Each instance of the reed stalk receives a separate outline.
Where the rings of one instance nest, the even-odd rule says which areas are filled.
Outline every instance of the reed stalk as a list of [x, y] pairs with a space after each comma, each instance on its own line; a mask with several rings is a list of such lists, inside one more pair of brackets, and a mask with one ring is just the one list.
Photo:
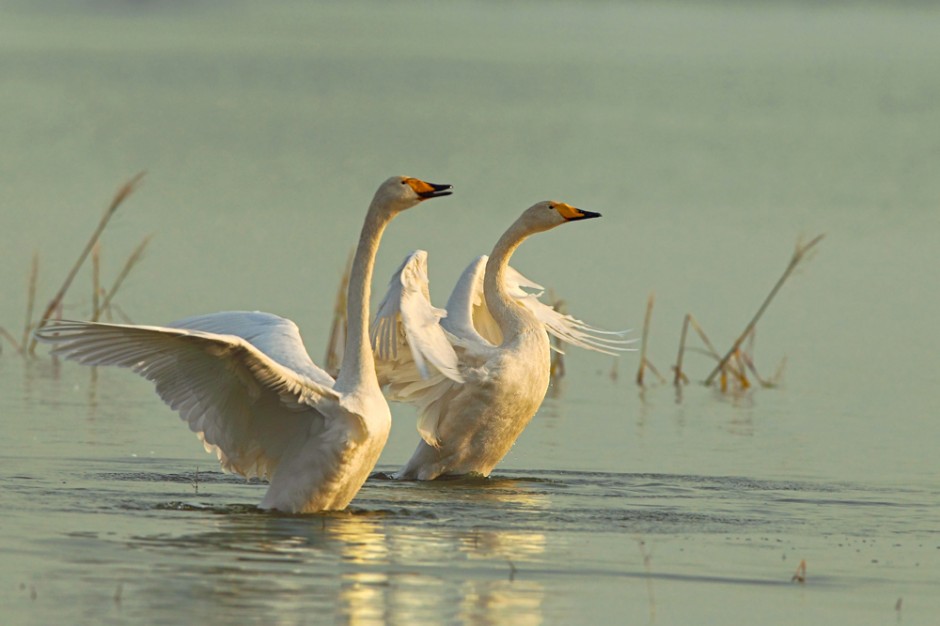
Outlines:
[[706, 386], [711, 385], [718, 373], [722, 371], [730, 359], [739, 349], [742, 343], [752, 331], [767, 308], [782, 286], [800, 263], [805, 259], [807, 254], [817, 243], [823, 239], [824, 235], [820, 234], [806, 244], [798, 244], [785, 270], [748, 324], [725, 355], [719, 361], [704, 382]]
[[641, 339], [641, 343], [639, 365], [636, 377], [636, 382], [641, 388], [644, 384], [644, 377], [646, 368], [651, 365], [647, 360], [646, 356], [647, 352], [648, 339], [651, 322], [652, 313], [655, 301], [655, 292], [650, 292], [647, 303]]
[[96, 242], [91, 252], [92, 262], [92, 321], [97, 321], [100, 313], [100, 299], [101, 295], [100, 278], [100, 242]]
[[33, 254], [27, 290], [27, 306], [22, 339], [18, 352], [23, 355], [23, 348], [27, 345], [33, 325], [33, 317], [38, 279], [39, 253], [36, 249]]
[[109, 315], [109, 320], [113, 318], [112, 314], [116, 314], [125, 324], [129, 324], [133, 325], [134, 322], [126, 313], [120, 306], [113, 302], [109, 304], [107, 311]]
[[[16, 340], [17, 339], [3, 327], [0, 327], [0, 337], [5, 338], [11, 345], [18, 354], [23, 354], [23, 348], [21, 344]], [[2, 353], [2, 342], [0, 342], [0, 353]]]
[[[76, 275], [116, 211], [126, 199], [135, 189], [146, 172], [140, 172], [119, 188], [85, 247], [73, 265], [59, 289], [49, 303], [39, 320], [36, 328], [42, 328], [52, 316], [54, 311], [59, 308], [65, 295], [72, 283]], [[30, 355], [34, 354], [37, 343], [35, 336], [30, 343], [28, 351]]]
[[683, 359], [688, 330], [692, 316], [691, 314], [687, 314], [684, 319], [680, 336], [679, 346], [676, 363], [674, 367], [674, 375], [673, 384], [678, 387], [681, 384], [688, 384], [688, 379], [683, 372], [682, 367]]
[[133, 268], [140, 260], [146, 248], [154, 234], [146, 235], [129, 256], [114, 282], [103, 298], [100, 307], [96, 308], [92, 321], [98, 321], [101, 313], [108, 310], [112, 306], [112, 302], [114, 297]]

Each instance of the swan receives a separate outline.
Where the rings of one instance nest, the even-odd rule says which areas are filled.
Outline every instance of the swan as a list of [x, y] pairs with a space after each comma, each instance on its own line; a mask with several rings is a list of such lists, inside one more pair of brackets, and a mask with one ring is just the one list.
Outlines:
[[383, 233], [393, 216], [425, 200], [452, 194], [450, 185], [428, 183], [415, 178], [400, 176], [387, 179], [377, 190], [367, 212], [353, 262], [348, 288], [345, 360], [335, 380], [310, 360], [295, 322], [267, 313], [234, 311], [191, 317], [161, 327], [63, 321], [36, 331], [37, 339], [54, 344], [53, 353], [89, 365], [114, 365], [129, 368], [155, 383], [158, 396], [184, 419], [210, 452], [215, 452], [224, 470], [270, 480], [259, 508], [294, 513], [344, 509], [365, 482], [387, 440], [390, 428], [390, 411], [378, 384], [368, 330], [370, 289], [376, 254]]
[[610, 354], [626, 348], [621, 332], [609, 333], [593, 328], [538, 301], [538, 295], [525, 290], [541, 288], [508, 265], [514, 250], [529, 236], [571, 221], [600, 217], [598, 213], [581, 210], [562, 202], [542, 201], [527, 209], [498, 241], [489, 257], [479, 257], [464, 271], [443, 311], [430, 304], [427, 273], [427, 253], [422, 250], [411, 253], [393, 276], [387, 293], [378, 309], [371, 333], [379, 380], [390, 400], [416, 404], [419, 413], [418, 428], [421, 438], [411, 459], [393, 476], [398, 479], [432, 480], [443, 475], [479, 474], [486, 477], [512, 446], [540, 406], [549, 385], [550, 349], [547, 331], [572, 344]]

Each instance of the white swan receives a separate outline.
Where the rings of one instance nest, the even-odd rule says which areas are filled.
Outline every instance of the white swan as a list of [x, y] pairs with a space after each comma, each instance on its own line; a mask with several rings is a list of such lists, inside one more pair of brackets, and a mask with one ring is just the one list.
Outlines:
[[410, 461], [394, 477], [404, 479], [432, 480], [440, 476], [473, 473], [487, 476], [513, 445], [542, 402], [549, 383], [550, 349], [546, 330], [575, 345], [608, 353], [626, 348], [622, 333], [599, 331], [570, 316], [563, 315], [538, 301], [537, 295], [524, 290], [541, 288], [507, 265], [513, 252], [526, 237], [570, 221], [600, 216], [563, 203], [545, 201], [530, 207], [501, 237], [490, 256], [477, 259], [464, 271], [443, 312], [430, 304], [425, 251], [412, 252], [392, 278], [387, 295], [380, 306], [371, 331], [379, 379], [389, 399], [416, 404], [419, 412], [418, 428], [422, 438]]
[[224, 469], [249, 477], [265, 477], [271, 481], [260, 507], [294, 513], [344, 509], [362, 486], [385, 444], [390, 428], [390, 413], [377, 381], [368, 331], [370, 287], [377, 249], [385, 227], [396, 214], [427, 199], [451, 194], [451, 186], [432, 184], [410, 177], [392, 177], [379, 186], [364, 221], [348, 288], [345, 360], [335, 380], [311, 361], [294, 322], [271, 314], [256, 312], [225, 312], [183, 319], [165, 327], [69, 322], [47, 326], [36, 333], [39, 339], [55, 344], [53, 353], [90, 365], [114, 365], [126, 367], [155, 382], [158, 395], [186, 421], [208, 449], [216, 453]]

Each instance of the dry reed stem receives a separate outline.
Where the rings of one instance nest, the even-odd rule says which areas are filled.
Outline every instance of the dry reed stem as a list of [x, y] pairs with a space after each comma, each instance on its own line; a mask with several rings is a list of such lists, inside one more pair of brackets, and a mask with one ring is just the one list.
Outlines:
[[107, 313], [109, 322], [113, 322], [116, 317], [120, 318], [121, 321], [126, 324], [133, 324], [134, 322], [126, 312], [120, 307], [116, 303], [112, 302], [107, 306], [109, 307], [102, 312]]
[[657, 378], [660, 383], [664, 383], [668, 381], [653, 364], [651, 361], [647, 360], [645, 362], [645, 367], [651, 371]]
[[784, 283], [807, 254], [817, 243], [823, 239], [824, 233], [812, 239], [809, 243], [802, 245], [798, 243], [789, 263], [781, 276], [741, 334], [729, 350], [714, 368], [705, 381], [705, 385], [711, 385], [716, 375], [722, 370], [729, 359], [733, 356], [745, 339], [752, 331], [758, 321]]
[[23, 349], [27, 344], [29, 340], [29, 335], [32, 330], [33, 325], [32, 321], [34, 310], [38, 279], [39, 255], [38, 249], [33, 254], [27, 290], [27, 302], [26, 313], [22, 338], [18, 352], [23, 355]]
[[[680, 345], [676, 364], [673, 368], [674, 372], [674, 385], [679, 385], [690, 381], [682, 369], [683, 360], [687, 342], [687, 331], [689, 327], [693, 328], [707, 349], [701, 351], [712, 357], [717, 361], [720, 361], [721, 357], [704, 330], [691, 313], [688, 313], [684, 319], [680, 339]], [[729, 361], [726, 365], [734, 376], [740, 378], [743, 376], [743, 368], [737, 367]]]
[[[134, 191], [146, 172], [140, 172], [123, 185], [116, 193], [88, 242], [69, 272], [59, 290], [51, 300], [39, 320], [36, 328], [42, 328], [50, 318], [55, 310], [59, 307], [75, 276], [100, 237], [111, 218], [123, 202]], [[28, 351], [30, 355], [34, 354], [37, 341], [34, 336], [30, 343]]]
[[720, 356], [717, 350], [712, 343], [702, 327], [700, 326], [695, 318], [689, 314], [690, 320], [690, 324], [697, 334], [707, 348], [709, 354], [713, 356], [716, 360], [720, 360]]
[[[733, 359], [736, 363], [736, 367], [733, 368], [729, 367], [729, 369], [736, 379], [741, 389], [745, 390], [751, 387], [751, 384], [746, 375], [746, 366], [743, 360], [743, 351], [740, 349], [735, 352]], [[731, 365], [731, 361], [729, 359], [729, 366]]]
[[759, 373], [756, 368], [752, 353], [748, 353], [747, 351], [743, 351], [740, 357], [747, 369], [751, 371], [755, 378], [761, 386], [767, 388], [774, 387], [776, 383], [772, 380], [763, 378]]
[[636, 377], [636, 382], [640, 387], [644, 386], [644, 376], [646, 368], [651, 365], [646, 359], [649, 331], [651, 322], [652, 312], [655, 301], [655, 292], [650, 292], [647, 303], [641, 339], [641, 343], [639, 365]]
[[348, 286], [353, 258], [352, 250], [347, 259], [346, 265], [338, 287], [335, 301], [333, 318], [328, 338], [327, 349], [324, 361], [326, 371], [335, 377], [338, 373], [341, 367], [344, 355], [345, 341], [347, 330], [347, 320], [346, 315]]
[[113, 318], [112, 313], [116, 313], [119, 318], [126, 324], [134, 325], [134, 321], [127, 315], [125, 311], [115, 303], [110, 303], [106, 311], [108, 314], [109, 320]]
[[753, 374], [762, 387], [769, 388], [777, 386], [782, 378], [783, 368], [786, 362], [785, 356], [778, 365], [774, 373], [769, 379], [761, 376], [756, 367], [756, 363], [754, 358], [756, 339], [756, 327], [749, 337], [747, 348], [742, 352], [742, 357], [746, 366]]
[[680, 336], [680, 341], [676, 364], [674, 367], [674, 376], [673, 383], [676, 387], [684, 383], [688, 384], [688, 379], [682, 371], [682, 365], [687, 335], [688, 327], [692, 318], [691, 314], [687, 314], [684, 319]]
[[[0, 327], [0, 337], [6, 338], [8, 342], [12, 345], [15, 351], [19, 354], [23, 354], [23, 347], [4, 327]], [[2, 342], [0, 342], [0, 353], [2, 353]]]
[[92, 321], [97, 321], [100, 313], [100, 299], [101, 295], [100, 278], [100, 242], [96, 242], [92, 250]]
[[96, 309], [95, 315], [91, 321], [98, 321], [101, 312], [109, 309], [113, 299], [126, 278], [135, 265], [139, 262], [142, 257], [143, 253], [154, 234], [146, 235], [129, 256], [114, 282], [101, 302], [101, 306]]

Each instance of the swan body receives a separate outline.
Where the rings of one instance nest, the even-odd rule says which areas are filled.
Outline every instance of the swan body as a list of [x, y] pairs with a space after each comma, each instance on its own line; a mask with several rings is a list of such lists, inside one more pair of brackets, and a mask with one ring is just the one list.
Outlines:
[[509, 450], [539, 408], [549, 384], [550, 349], [547, 331], [575, 345], [608, 353], [625, 349], [622, 334], [599, 331], [542, 303], [531, 289], [542, 289], [507, 264], [513, 252], [526, 237], [567, 222], [600, 216], [559, 202], [541, 202], [528, 209], [504, 234], [489, 257], [479, 257], [464, 271], [448, 301], [446, 311], [430, 305], [425, 251], [412, 252], [395, 274], [373, 324], [372, 337], [379, 379], [390, 399], [415, 404], [419, 412], [418, 429], [422, 437], [411, 459], [395, 476], [402, 479], [432, 480], [440, 476], [473, 473], [487, 476]]
[[344, 362], [335, 380], [311, 361], [295, 323], [269, 313], [234, 311], [191, 317], [163, 326], [146, 326], [63, 321], [36, 331], [36, 338], [55, 345], [52, 353], [90, 365], [114, 365], [129, 368], [155, 383], [157, 394], [186, 421], [208, 450], [217, 454], [223, 470], [270, 480], [260, 508], [295, 513], [344, 509], [361, 488], [386, 442], [390, 428], [390, 411], [378, 385], [368, 333], [369, 295], [375, 257], [384, 229], [394, 216], [426, 199], [450, 194], [451, 185], [437, 185], [407, 177], [391, 177], [379, 187], [368, 210], [351, 271], [347, 303], [348, 326]]

